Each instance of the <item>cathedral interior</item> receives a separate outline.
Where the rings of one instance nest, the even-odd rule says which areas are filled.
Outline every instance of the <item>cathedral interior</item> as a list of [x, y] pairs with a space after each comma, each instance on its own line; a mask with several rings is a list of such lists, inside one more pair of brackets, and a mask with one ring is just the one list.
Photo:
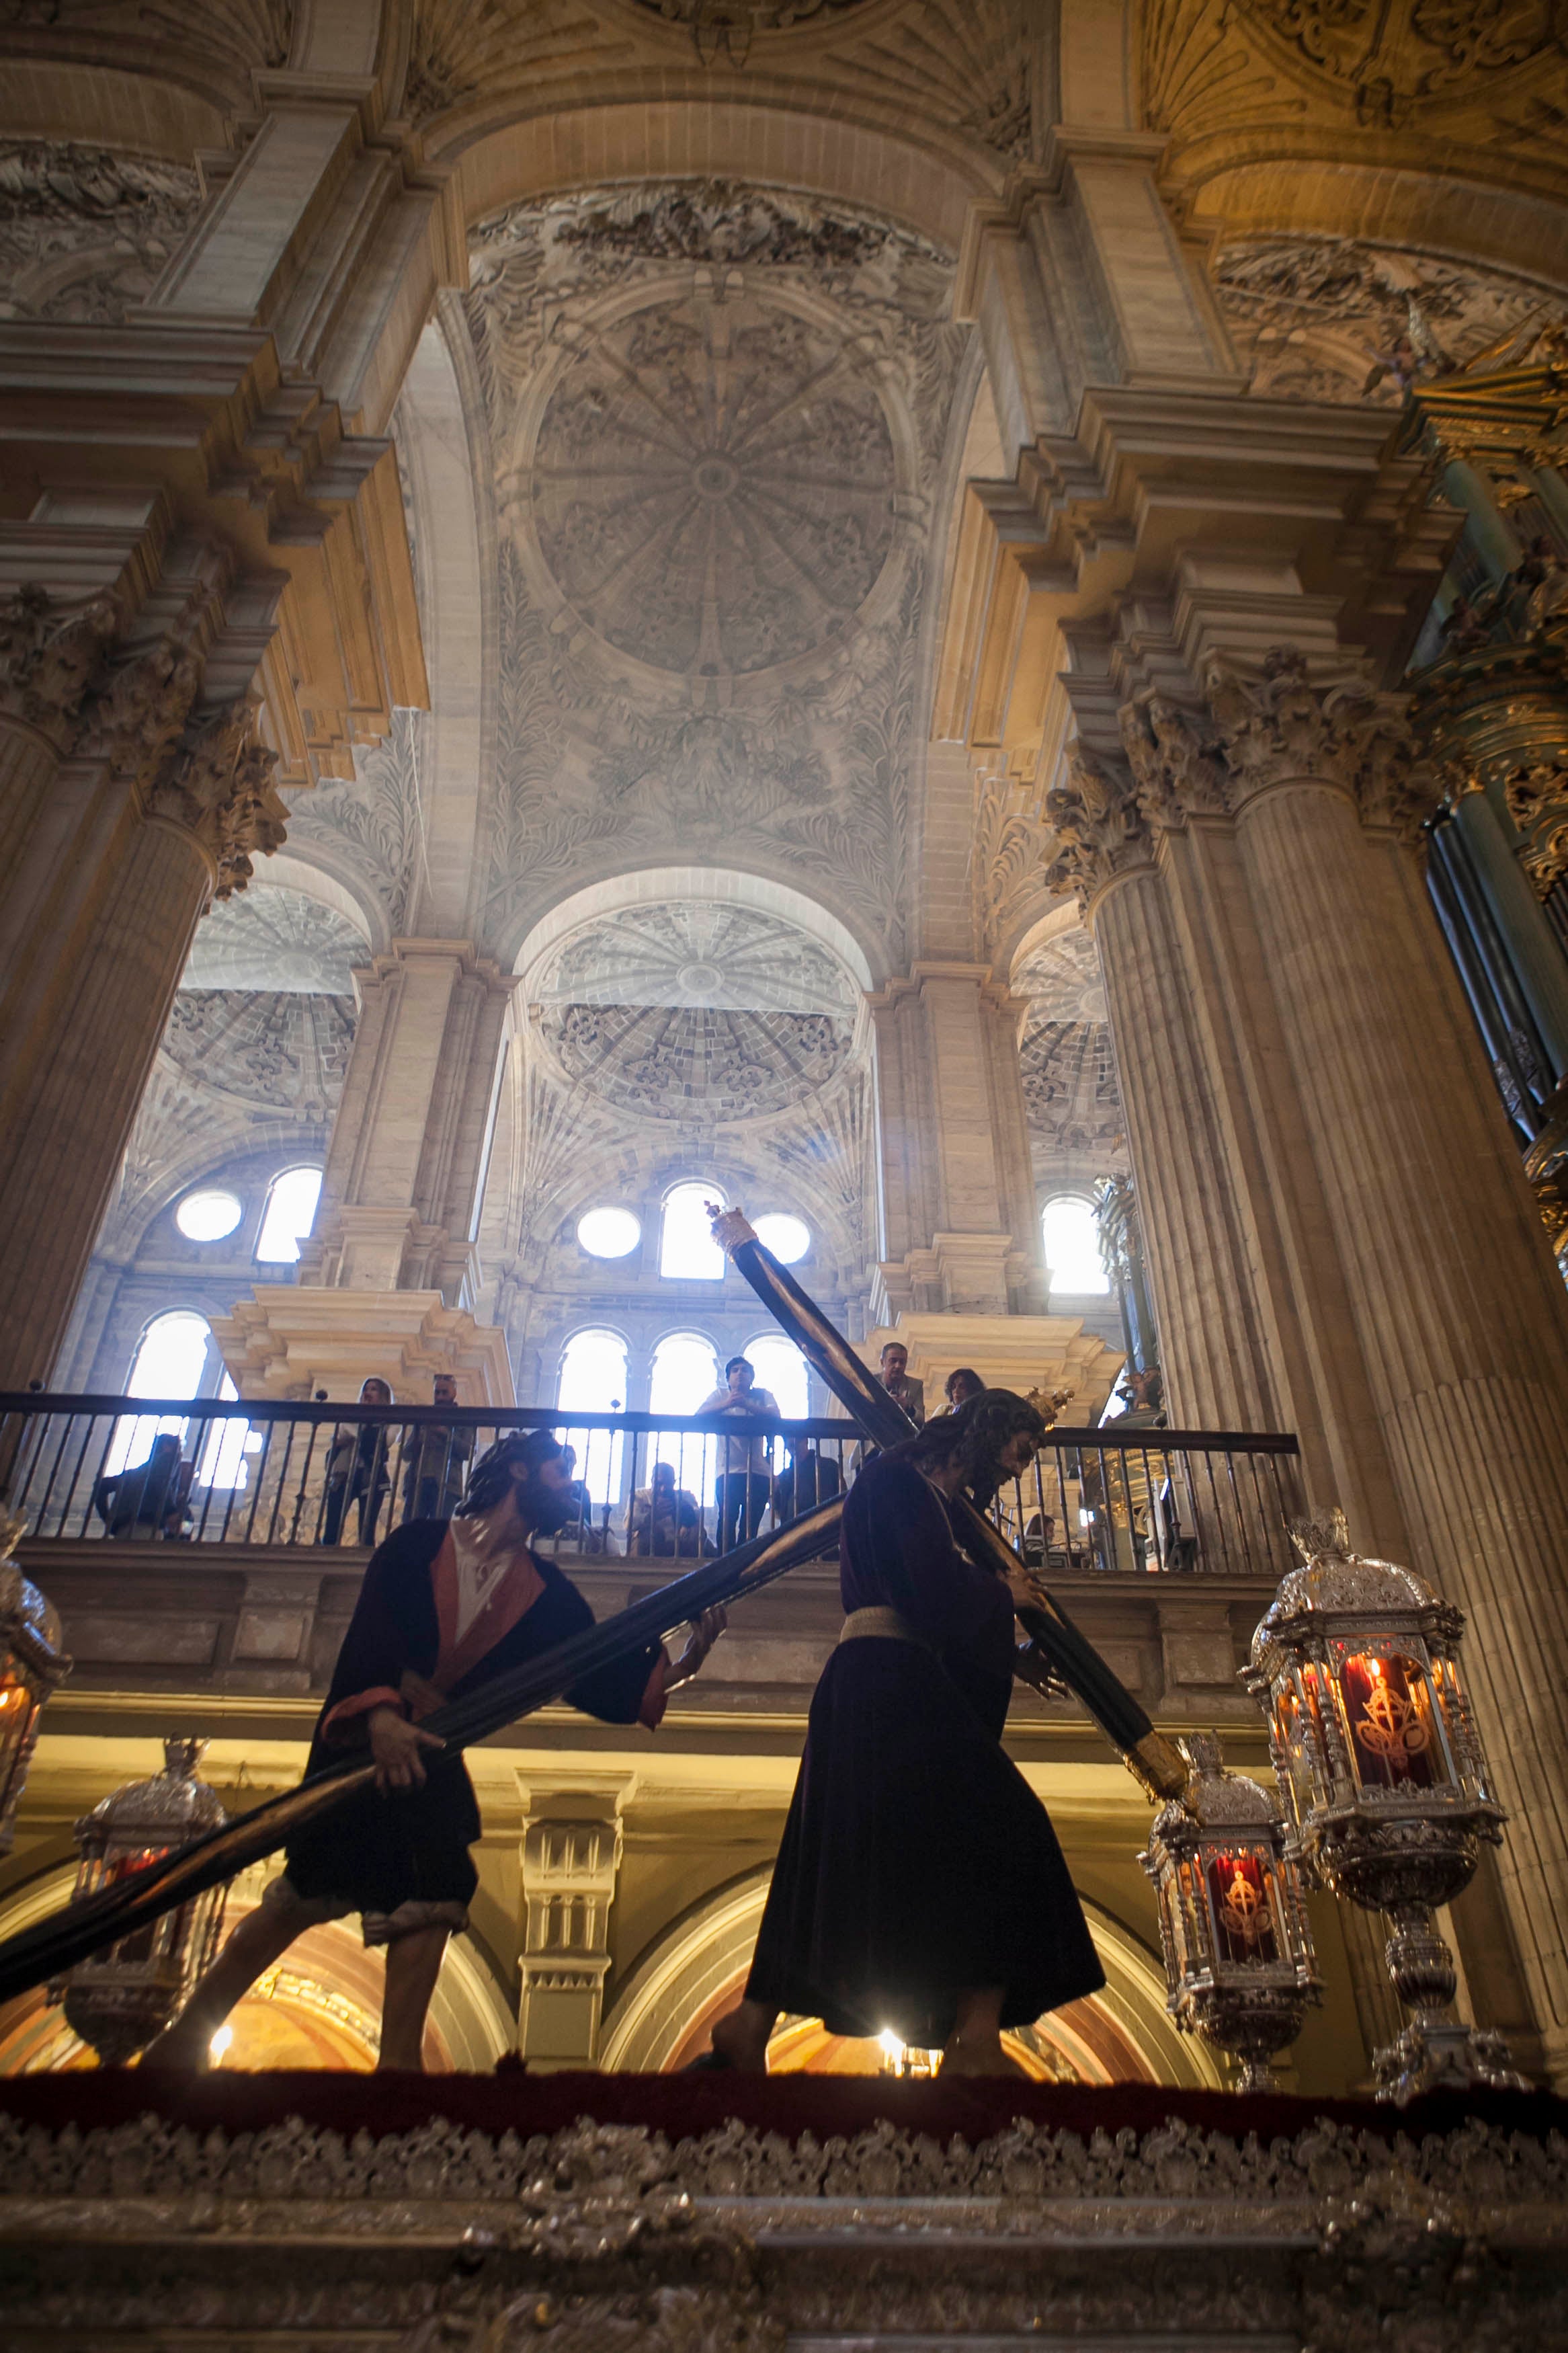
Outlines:
[[[840, 1599], [832, 1548], [748, 1599], [654, 1735], [549, 1702], [472, 1746], [479, 1887], [429, 2009], [425, 2107], [377, 2088], [384, 1957], [342, 1919], [310, 1926], [236, 2010], [192, 2105], [142, 2115], [124, 1984], [188, 1987], [216, 1901], [0, 1999], [1, 2253], [21, 2347], [626, 2348], [1294, 2345], [1567, 2343], [1549, 2284], [1568, 2226], [1568, 28], [1553, 0], [0, 0], [0, 1956], [116, 1873], [295, 1788], [376, 1535], [407, 1515], [441, 1375], [471, 1447], [546, 1425], [574, 1448], [575, 1516], [550, 1547], [602, 1624], [727, 1548], [710, 1398], [743, 1354], [770, 1400], [762, 1533], [810, 1452], [854, 1476], [865, 1425], [710, 1237], [705, 1204], [739, 1210], [873, 1379], [892, 1345], [935, 1415], [955, 1369], [1043, 1401], [1047, 1445], [993, 1514], [1190, 1783], [1156, 1789], [1077, 1684], [1016, 1684], [1005, 1744], [1060, 1838], [1106, 1984], [1007, 2037], [1026, 2090], [921, 2139], [931, 2054], [788, 2015], [769, 2047], [776, 2111], [679, 2076], [742, 1991]], [[1251, 2076], [1172, 1914], [1197, 1791], [1279, 1854], [1283, 2036]], [[1319, 1799], [1296, 1709], [1382, 1672], [1383, 1795]], [[1377, 2140], [1393, 2048], [1431, 2031], [1432, 2139]], [[155, 1520], [111, 1500], [172, 1434], [182, 1483]], [[638, 1537], [657, 1462], [696, 1509], [688, 1546]], [[492, 2080], [540, 2103], [526, 2164], [501, 2150]], [[226, 1930], [263, 1903], [276, 1851], [225, 1882]], [[1337, 1628], [1287, 1666], [1302, 1577]], [[209, 2130], [238, 2151], [226, 2178], [192, 2154]]]

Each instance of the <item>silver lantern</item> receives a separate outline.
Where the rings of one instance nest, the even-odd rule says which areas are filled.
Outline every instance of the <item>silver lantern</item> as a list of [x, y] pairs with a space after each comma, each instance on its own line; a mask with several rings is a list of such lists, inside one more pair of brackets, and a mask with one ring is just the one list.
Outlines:
[[1451, 2014], [1458, 1980], [1453, 1957], [1432, 1916], [1470, 1883], [1483, 1843], [1500, 1843], [1504, 1812], [1496, 1801], [1459, 1669], [1463, 1614], [1408, 1569], [1352, 1552], [1343, 1514], [1338, 1510], [1291, 1530], [1302, 1565], [1287, 1575], [1254, 1636], [1244, 1683], [1267, 1712], [1274, 1766], [1288, 1804], [1290, 1846], [1312, 1883], [1388, 1917], [1386, 1960], [1396, 1993], [1412, 2016], [1402, 2035], [1373, 2061], [1379, 2096], [1399, 2101], [1440, 2086], [1523, 2088], [1501, 2035], [1468, 2028]]
[[1195, 1733], [1179, 1744], [1193, 1767], [1183, 1795], [1162, 1805], [1154, 1819], [1146, 1852], [1138, 1858], [1155, 1886], [1168, 1986], [1167, 2007], [1180, 2031], [1196, 2033], [1237, 2060], [1238, 2091], [1273, 2089], [1270, 2059], [1299, 2034], [1308, 2006], [1322, 1997], [1297, 1869], [1286, 1852], [1286, 1833], [1275, 1802], [1259, 1784], [1225, 1767], [1218, 1736]]
[[[76, 1966], [50, 1989], [51, 1999], [62, 2000], [68, 2023], [109, 2065], [124, 2065], [174, 2019], [216, 1951], [226, 1891], [221, 1886], [190, 1899]], [[79, 1901], [110, 1886], [227, 1821], [216, 1792], [195, 1776], [206, 1743], [191, 1737], [165, 1740], [163, 1770], [151, 1778], [125, 1784], [74, 1826], [80, 1857], [72, 1901]]]
[[37, 1737], [39, 1718], [46, 1702], [70, 1670], [71, 1661], [62, 1651], [60, 1624], [57, 1612], [10, 1556], [26, 1524], [16, 1516], [0, 1511], [0, 1855], [9, 1852], [14, 1841], [16, 1813]]

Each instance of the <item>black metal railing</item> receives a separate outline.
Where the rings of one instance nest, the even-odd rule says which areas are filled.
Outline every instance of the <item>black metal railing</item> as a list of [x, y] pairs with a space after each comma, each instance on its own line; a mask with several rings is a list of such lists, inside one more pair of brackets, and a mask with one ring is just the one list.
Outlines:
[[[510, 1409], [155, 1399], [0, 1392], [0, 1497], [30, 1539], [315, 1547], [372, 1544], [406, 1518], [447, 1516], [479, 1453], [505, 1432], [547, 1428], [573, 1451], [573, 1519], [552, 1541], [558, 1551], [692, 1561], [714, 1556], [843, 1492], [863, 1460], [864, 1443], [845, 1419], [759, 1420], [529, 1408]], [[995, 1498], [991, 1516], [1027, 1560], [1049, 1573], [1216, 1573], [1277, 1579], [1290, 1564], [1288, 1523], [1302, 1510], [1294, 1437], [1116, 1427], [1053, 1430], [1031, 1468]]]

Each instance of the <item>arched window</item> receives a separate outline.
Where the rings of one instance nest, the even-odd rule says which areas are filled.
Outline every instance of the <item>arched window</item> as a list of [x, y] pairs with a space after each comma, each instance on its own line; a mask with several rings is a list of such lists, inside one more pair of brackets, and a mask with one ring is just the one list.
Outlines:
[[665, 1200], [661, 1234], [659, 1269], [661, 1278], [679, 1280], [722, 1280], [725, 1256], [713, 1240], [705, 1205], [710, 1201], [725, 1206], [725, 1194], [710, 1182], [690, 1182], [674, 1187]]
[[[194, 1398], [200, 1393], [206, 1373], [212, 1335], [206, 1319], [195, 1310], [170, 1310], [153, 1318], [142, 1332], [124, 1390], [127, 1397], [167, 1399]], [[176, 1432], [183, 1438], [189, 1425], [187, 1417], [141, 1415], [119, 1419], [102, 1468], [110, 1473], [139, 1466], [150, 1452], [154, 1437], [163, 1432]]]
[[808, 1369], [799, 1347], [777, 1332], [762, 1335], [746, 1344], [742, 1351], [754, 1368], [757, 1387], [769, 1390], [777, 1400], [782, 1418], [800, 1420], [808, 1417]]
[[1081, 1196], [1065, 1193], [1045, 1202], [1041, 1214], [1044, 1255], [1050, 1276], [1050, 1294], [1074, 1296], [1109, 1293], [1110, 1283], [1101, 1258], [1098, 1233], [1090, 1203]]
[[[781, 1417], [785, 1419], [805, 1419], [809, 1414], [808, 1373], [805, 1358], [795, 1344], [777, 1332], [764, 1334], [747, 1343], [742, 1352], [753, 1366], [756, 1388], [770, 1391], [776, 1400]], [[773, 1443], [774, 1473], [782, 1472], [787, 1459], [782, 1437]]]
[[[657, 1414], [691, 1415], [721, 1383], [717, 1352], [707, 1337], [690, 1331], [668, 1335], [657, 1345], [652, 1362], [649, 1410]], [[677, 1484], [696, 1488], [700, 1502], [704, 1486], [710, 1481], [717, 1443], [672, 1431], [657, 1434], [650, 1455], [649, 1476], [653, 1461], [668, 1461], [676, 1466]]]
[[[613, 1330], [598, 1327], [581, 1330], [568, 1340], [563, 1357], [558, 1389], [558, 1405], [569, 1413], [600, 1414], [622, 1412], [626, 1403], [627, 1356], [626, 1342]], [[559, 1434], [576, 1451], [574, 1476], [583, 1481], [588, 1496], [598, 1505], [617, 1502], [621, 1489], [624, 1443], [621, 1434], [599, 1430], [573, 1430], [569, 1427]]]
[[258, 1261], [268, 1263], [296, 1263], [300, 1257], [300, 1242], [310, 1233], [321, 1187], [322, 1171], [317, 1167], [297, 1166], [279, 1173], [269, 1187], [255, 1253]]

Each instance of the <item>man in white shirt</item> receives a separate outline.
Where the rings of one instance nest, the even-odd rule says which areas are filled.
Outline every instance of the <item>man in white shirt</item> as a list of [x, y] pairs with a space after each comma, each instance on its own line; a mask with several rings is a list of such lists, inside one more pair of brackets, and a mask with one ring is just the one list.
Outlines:
[[[755, 1534], [770, 1495], [771, 1472], [768, 1442], [758, 1433], [725, 1439], [720, 1442], [720, 1471], [715, 1488], [719, 1550], [724, 1553]], [[755, 1386], [754, 1368], [743, 1356], [732, 1357], [725, 1366], [726, 1387], [713, 1391], [697, 1409], [698, 1417], [726, 1416], [748, 1419], [779, 1419], [780, 1409], [773, 1393]]]

